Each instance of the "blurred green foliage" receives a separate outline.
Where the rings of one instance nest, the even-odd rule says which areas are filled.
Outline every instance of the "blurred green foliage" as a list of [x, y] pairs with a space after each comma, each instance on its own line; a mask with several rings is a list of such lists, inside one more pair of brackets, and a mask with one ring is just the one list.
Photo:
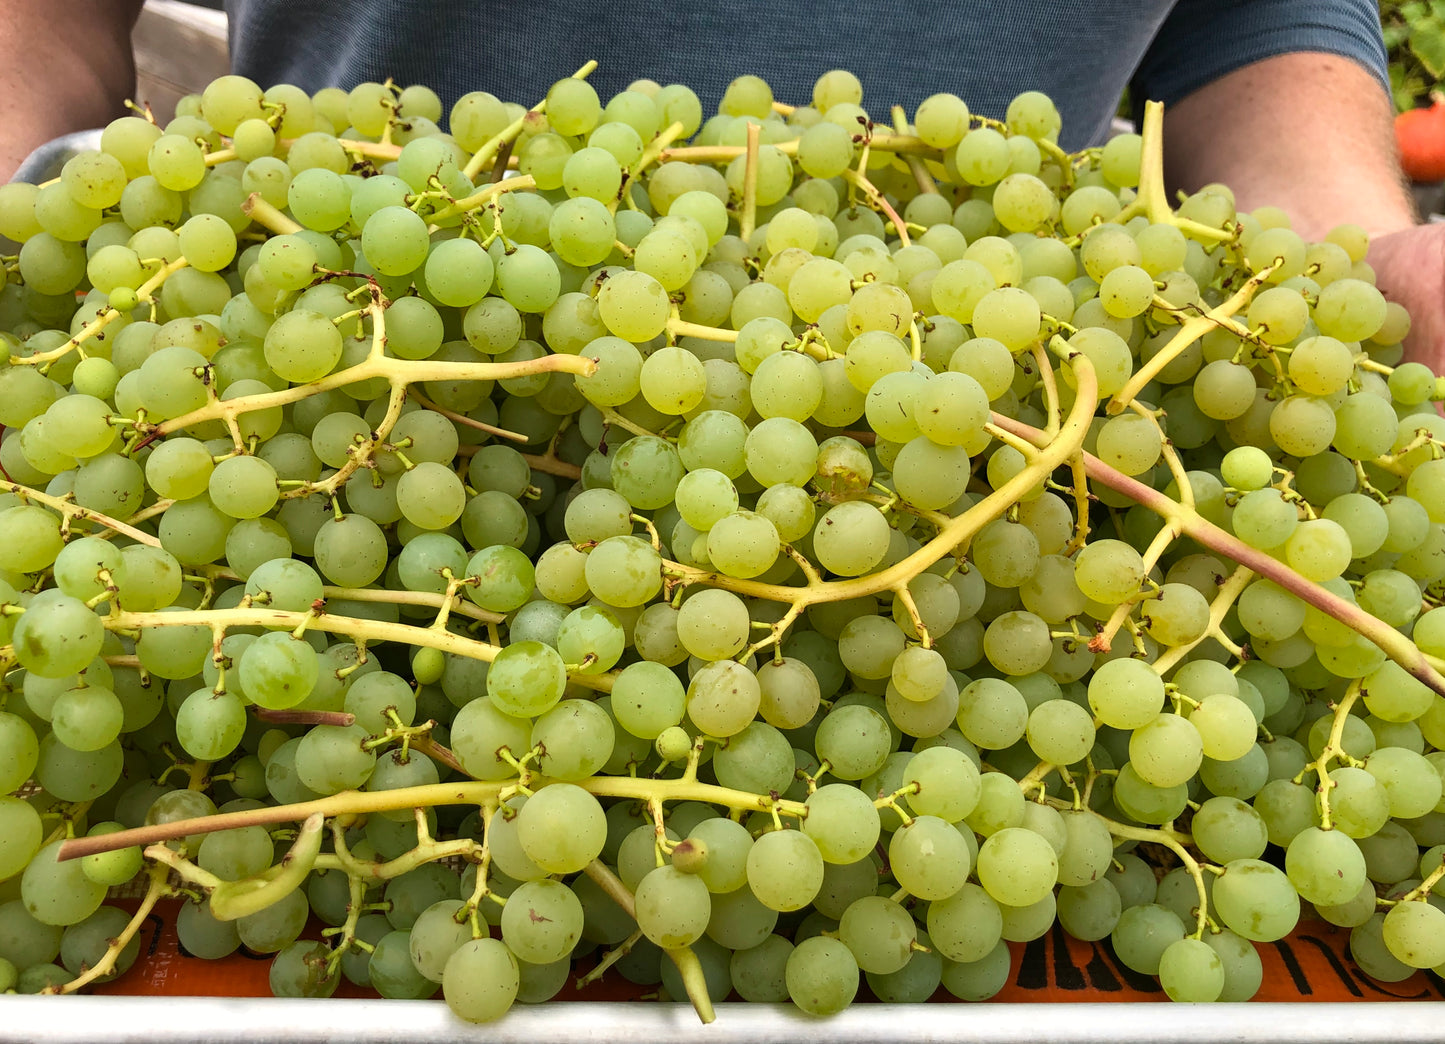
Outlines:
[[1445, 76], [1445, 0], [1408, 0], [1404, 2], [1380, 1], [1380, 15], [1389, 61], [1389, 73], [1392, 93], [1397, 110], [1404, 111], [1424, 103]]

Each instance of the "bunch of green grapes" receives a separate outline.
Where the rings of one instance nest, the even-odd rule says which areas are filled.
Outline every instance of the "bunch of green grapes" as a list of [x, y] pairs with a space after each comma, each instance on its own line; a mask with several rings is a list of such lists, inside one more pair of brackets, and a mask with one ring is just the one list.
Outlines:
[[221, 77], [164, 126], [126, 116], [47, 184], [0, 187], [0, 233], [22, 244], [0, 304], [0, 990], [70, 992], [129, 969], [138, 923], [105, 898], [141, 874], [149, 903], [186, 884], [177, 933], [191, 954], [268, 953], [277, 996], [329, 996], [343, 978], [390, 998], [434, 997], [474, 1022], [559, 995], [584, 956], [699, 1008], [731, 996], [838, 1013], [865, 987], [888, 1002], [992, 998], [1008, 980], [1010, 947], [1062, 926], [1185, 1001], [1247, 1000], [1263, 976], [1258, 950], [1313, 914], [1349, 930], [1355, 963], [1382, 982], [1445, 966], [1445, 602], [1445, 435], [1439, 378], [1403, 355], [1410, 318], [1375, 288], [1364, 232], [1345, 225], [1310, 243], [1274, 207], [1240, 213], [1227, 187], [1211, 186], [1168, 209], [1156, 125], [1069, 157], [1053, 102], [1032, 91], [986, 117], [939, 93], [888, 132], [870, 124], [857, 78], [832, 70], [794, 107], [744, 75], [707, 118], [690, 88], [641, 80], [603, 104], [586, 67], [529, 110], [477, 91], [446, 112], [426, 87], [301, 90]]

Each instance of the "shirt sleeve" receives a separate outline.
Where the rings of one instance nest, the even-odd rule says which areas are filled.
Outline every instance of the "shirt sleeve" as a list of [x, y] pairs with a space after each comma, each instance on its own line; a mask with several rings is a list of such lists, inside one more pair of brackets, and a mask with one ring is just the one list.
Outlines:
[[1137, 116], [1145, 100], [1159, 100], [1168, 105], [1236, 69], [1276, 55], [1309, 51], [1328, 53], [1352, 59], [1370, 71], [1388, 91], [1387, 63], [1376, 0], [1329, 0], [1307, 3], [1296, 0], [1180, 0], [1164, 23], [1130, 83]]

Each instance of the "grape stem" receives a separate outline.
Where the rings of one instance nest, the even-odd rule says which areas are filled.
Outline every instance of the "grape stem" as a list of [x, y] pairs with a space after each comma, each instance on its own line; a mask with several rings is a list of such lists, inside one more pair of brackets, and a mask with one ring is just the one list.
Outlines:
[[[155, 612], [115, 611], [105, 619], [106, 627], [112, 631], [136, 633], [156, 626], [200, 626], [222, 631], [246, 627], [263, 627], [275, 630], [293, 630], [304, 623], [308, 629], [349, 636], [372, 642], [396, 641], [416, 647], [429, 647], [468, 658], [492, 662], [501, 650], [498, 646], [435, 628], [333, 615], [253, 607], [249, 608]], [[614, 674], [570, 674], [569, 682], [599, 692], [611, 692]]]
[[1056, 375], [1049, 358], [1048, 351], [1041, 342], [1036, 342], [1031, 346], [1030, 351], [1038, 371], [1039, 381], [1044, 391], [1047, 424], [1044, 430], [1051, 441], [1057, 434], [1062, 418]]
[[425, 397], [420, 393], [412, 390], [408, 393], [412, 399], [423, 407], [439, 414], [455, 422], [498, 437], [525, 444], [530, 439], [525, 435], [482, 422], [436, 403]]
[[300, 887], [316, 862], [324, 835], [324, 817], [317, 812], [306, 818], [292, 846], [279, 863], [255, 877], [232, 882], [222, 882], [211, 890], [209, 902], [212, 916], [219, 920], [235, 920], [264, 909]]
[[241, 212], [269, 230], [278, 234], [293, 234], [304, 230], [302, 225], [267, 201], [257, 192], [252, 192], [241, 205]]
[[[424, 812], [419, 822], [418, 843], [414, 848], [386, 862], [363, 861], [353, 856], [345, 842], [345, 831], [339, 820], [333, 819], [331, 825], [334, 854], [319, 854], [314, 865], [319, 869], [336, 869], [356, 878], [371, 882], [390, 880], [410, 872], [427, 863], [453, 858], [470, 858], [476, 856], [482, 848], [471, 838], [460, 838], [449, 841], [437, 841], [426, 835]], [[419, 806], [415, 811], [423, 812]]]
[[255, 707], [255, 715], [258, 720], [272, 724], [291, 724], [322, 725], [346, 727], [355, 723], [355, 715], [349, 712], [293, 710], [278, 710]]
[[[379, 159], [385, 161], [391, 161], [399, 158], [402, 147], [394, 144], [385, 144], [357, 139], [338, 138], [337, 142], [346, 152], [370, 159]], [[294, 138], [281, 138], [277, 143], [288, 149], [297, 140]]]
[[599, 960], [597, 964], [584, 975], [577, 979], [575, 986], [579, 990], [602, 978], [606, 971], [622, 958], [626, 956], [644, 936], [641, 929], [635, 929], [625, 940], [608, 950]]
[[466, 775], [465, 770], [453, 752], [429, 737], [419, 737], [411, 741], [412, 749], [446, 765], [459, 774]]
[[348, 875], [348, 898], [346, 919], [341, 926], [325, 929], [322, 933], [323, 937], [339, 937], [339, 941], [332, 946], [327, 955], [328, 975], [334, 975], [342, 957], [360, 942], [356, 936], [356, 928], [363, 911], [365, 895], [365, 884], [360, 878]]
[[1445, 876], [1445, 859], [1414, 888], [1398, 898], [1397, 902], [1422, 901], [1433, 891], [1435, 887]]
[[[703, 1024], [714, 1022], [715, 1014], [700, 962], [689, 946], [674, 948], [663, 948], [664, 953], [672, 960], [682, 978], [687, 995]], [[582, 870], [591, 879], [631, 917], [636, 920], [635, 898], [616, 874], [599, 860], [594, 860]], [[613, 960], [625, 954], [626, 950], [619, 950]]]
[[1121, 413], [1149, 383], [1169, 364], [1203, 336], [1222, 324], [1248, 304], [1257, 290], [1283, 262], [1277, 260], [1253, 276], [1230, 297], [1205, 313], [1193, 316], [1183, 322], [1168, 343], [1155, 355], [1137, 369], [1126, 383], [1104, 406], [1109, 416]]
[[750, 123], [747, 128], [746, 144], [744, 153], [745, 161], [741, 210], [739, 218], [739, 238], [746, 243], [751, 239], [755, 229], [757, 200], [757, 184], [760, 126], [755, 123]]
[[1228, 647], [1235, 644], [1223, 631], [1223, 622], [1230, 609], [1254, 576], [1253, 570], [1240, 564], [1225, 582], [1219, 586], [1210, 606], [1209, 621], [1204, 633], [1194, 641], [1166, 649], [1154, 663], [1154, 668], [1161, 676], [1182, 660], [1201, 642], [1210, 636]]
[[[1070, 412], [1054, 440], [1032, 441], [1039, 447], [1034, 457], [1022, 470], [974, 506], [940, 527], [938, 534], [906, 558], [886, 569], [857, 578], [809, 583], [802, 587], [791, 587], [735, 578], [673, 562], [663, 564], [671, 587], [705, 584], [746, 596], [793, 604], [804, 610], [810, 605], [855, 598], [898, 588], [953, 551], [1014, 504], [1056, 468], [1080, 451], [1098, 401], [1094, 367], [1081, 353], [1073, 357], [1077, 390]], [[1029, 436], [1044, 434], [995, 413], [991, 419], [1000, 427]]]
[[1236, 239], [1237, 229], [1222, 230], [1176, 215], [1170, 205], [1164, 177], [1163, 138], [1164, 103], [1146, 100], [1141, 128], [1140, 181], [1136, 198], [1115, 217], [1114, 221], [1122, 224], [1143, 213], [1153, 224], [1171, 224], [1190, 236], [1222, 242]]
[[872, 208], [883, 213], [891, 221], [902, 246], [906, 247], [910, 245], [910, 239], [907, 229], [907, 224], [898, 214], [892, 205], [865, 175], [858, 170], [848, 169], [841, 174], [847, 182], [862, 191]]
[[[1164, 412], [1153, 410], [1136, 400], [1130, 400], [1128, 408], [1146, 420], [1160, 440], [1160, 452], [1179, 490], [1179, 502], [1190, 509], [1195, 506], [1193, 488], [1187, 477], [1186, 471], [1170, 440], [1157, 419]], [[1151, 567], [1146, 561], [1146, 570]]]
[[[919, 156], [942, 162], [944, 152], [927, 144], [914, 135], [874, 133], [869, 140], [869, 150], [885, 151], [897, 154]], [[746, 153], [746, 146], [734, 146], [714, 145], [710, 146], [688, 146], [665, 150], [659, 158], [664, 162], [675, 160], [698, 162], [727, 162]], [[787, 155], [796, 155], [798, 144], [796, 140], [775, 143], [772, 147]]]
[[57, 497], [18, 483], [4, 483], [0, 488], [15, 494], [25, 501], [33, 501], [59, 512], [64, 517], [68, 528], [70, 522], [77, 519], [92, 522], [154, 548], [161, 546], [158, 538], [129, 524], [76, 504], [68, 497]]
[[1201, 939], [1208, 924], [1208, 894], [1205, 887], [1201, 864], [1184, 847], [1191, 840], [1185, 835], [1179, 834], [1170, 826], [1153, 829], [1127, 825], [1099, 816], [1112, 835], [1128, 840], [1161, 844], [1173, 851], [1195, 883], [1199, 901], [1196, 926], [1191, 938]]
[[[905, 160], [921, 193], [939, 195], [939, 189], [920, 156], [911, 153], [904, 156]], [[906, 136], [908, 132], [908, 124], [906, 112], [901, 105], [894, 105], [890, 111], [896, 136]]]
[[[513, 141], [521, 132], [530, 114], [545, 112], [546, 99], [534, 104], [531, 109], [481, 145], [468, 161], [462, 172], [470, 179], [474, 179], [489, 162], [497, 156], [499, 150], [504, 143]], [[590, 60], [571, 75], [575, 79], [585, 79], [599, 66], [595, 60]]]
[[[212, 420], [232, 420], [246, 413], [288, 405], [317, 394], [375, 378], [385, 379], [395, 392], [413, 383], [439, 381], [497, 381], [536, 374], [560, 372], [589, 376], [596, 371], [596, 363], [592, 359], [564, 354], [506, 363], [484, 362], [455, 362], [390, 358], [383, 355], [384, 337], [378, 334], [371, 355], [364, 361], [310, 383], [276, 391], [224, 400], [216, 399], [199, 408], [158, 425], [154, 432], [161, 436]], [[375, 304], [369, 310], [377, 320], [382, 307]]]
[[159, 863], [148, 870], [150, 880], [147, 889], [131, 919], [118, 935], [109, 940], [106, 951], [96, 963], [68, 982], [58, 987], [47, 987], [43, 992], [49, 994], [68, 994], [77, 992], [93, 982], [109, 974], [114, 968], [119, 957], [149, 916], [159, 899], [174, 892], [168, 882], [168, 869]]
[[1356, 678], [1350, 684], [1342, 698], [1334, 708], [1329, 737], [1314, 765], [1318, 776], [1317, 790], [1320, 810], [1320, 826], [1322, 830], [1333, 830], [1331, 805], [1328, 793], [1335, 784], [1330, 778], [1328, 770], [1329, 763], [1334, 759], [1351, 760], [1343, 748], [1343, 732], [1352, 707], [1361, 694], [1362, 681]]
[[[44, 366], [77, 350], [87, 340], [100, 334], [114, 321], [123, 314], [117, 309], [108, 306], [101, 309], [94, 318], [66, 341], [53, 349], [27, 356], [16, 354], [10, 356], [8, 362], [13, 365]], [[139, 301], [148, 303], [153, 302], [155, 292], [176, 272], [188, 266], [186, 258], [178, 258], [163, 265], [135, 290]]]
[[[1179, 532], [1273, 582], [1376, 644], [1389, 658], [1440, 695], [1445, 696], [1445, 679], [1426, 655], [1404, 634], [1352, 603], [1305, 578], [1287, 564], [1249, 545], [1161, 492], [1115, 470], [1090, 453], [1082, 453], [1088, 476], [1178, 525]], [[995, 415], [995, 423], [1039, 444], [1043, 442], [1044, 432], [1010, 418]]]
[[[306, 820], [313, 815], [330, 817], [446, 805], [495, 805], [503, 788], [516, 787], [516, 779], [496, 781], [465, 781], [380, 791], [346, 791], [312, 801], [225, 813], [67, 840], [57, 856], [61, 861], [137, 845], [148, 845], [177, 838], [252, 825], [266, 825]], [[598, 797], [619, 797], [637, 800], [696, 801], [748, 811], [774, 811], [796, 818], [805, 818], [808, 810], [802, 802], [749, 793], [685, 778], [673, 780], [598, 776], [572, 782]], [[552, 781], [537, 777], [530, 785], [533, 790]]]
[[687, 336], [709, 341], [726, 342], [736, 342], [738, 338], [738, 331], [706, 326], [685, 321], [675, 314], [667, 322], [666, 329], [670, 339], [675, 341], [677, 337]]
[[521, 454], [532, 469], [572, 480], [578, 480], [581, 476], [581, 467], [560, 459], [555, 454], [555, 447], [551, 447], [546, 455]]
[[[327, 600], [334, 599], [370, 603], [405, 605], [440, 609], [445, 600], [445, 594], [422, 591], [403, 591], [372, 589], [342, 588], [327, 586], [323, 588], [323, 595]], [[463, 601], [451, 605], [451, 611], [483, 623], [500, 623], [505, 619], [505, 615], [486, 610], [469, 602]]]
[[472, 211], [503, 193], [524, 190], [535, 189], [536, 185], [534, 178], [529, 175], [519, 175], [497, 182], [490, 183], [471, 195], [454, 202], [430, 216], [429, 231], [435, 231], [439, 226], [439, 222]]
[[474, 937], [479, 938], [486, 934], [478, 918], [478, 910], [482, 901], [489, 896], [505, 905], [505, 900], [490, 893], [488, 887], [488, 874], [490, 863], [490, 852], [489, 843], [491, 827], [498, 808], [498, 804], [490, 803], [480, 807], [479, 815], [483, 828], [483, 838], [480, 846], [474, 846], [475, 850], [471, 856], [477, 867], [476, 877], [473, 891], [465, 906], [470, 918]]
[[647, 167], [656, 162], [670, 144], [683, 134], [685, 128], [681, 122], [674, 121], [651, 140], [633, 165], [625, 174], [617, 196], [607, 202], [607, 208], [615, 213], [618, 204], [625, 198], [632, 209], [637, 209], [637, 204], [631, 192], [631, 186], [636, 183], [641, 174]]

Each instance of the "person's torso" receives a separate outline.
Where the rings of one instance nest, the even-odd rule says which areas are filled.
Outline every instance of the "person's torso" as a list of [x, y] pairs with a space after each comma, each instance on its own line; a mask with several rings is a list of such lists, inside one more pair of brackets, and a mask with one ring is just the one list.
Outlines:
[[917, 0], [827, 5], [695, 0], [682, 4], [479, 3], [469, 0], [229, 0], [233, 68], [263, 84], [290, 82], [311, 91], [390, 77], [400, 84], [423, 83], [438, 91], [446, 107], [467, 91], [480, 89], [528, 105], [543, 97], [550, 84], [593, 58], [601, 64], [590, 79], [604, 100], [639, 78], [688, 84], [711, 113], [730, 79], [748, 72], [767, 79], [779, 101], [806, 104], [816, 77], [831, 68], [848, 68], [865, 84], [863, 105], [876, 120], [887, 120], [890, 107], [899, 103], [910, 113], [923, 98], [938, 91], [956, 92], [976, 112], [1001, 117], [1011, 97], [1024, 90], [1039, 89], [1053, 97], [1064, 119], [1063, 145], [1073, 148], [1102, 139], [1123, 88], [1169, 12], [1174, 0], [1069, 4], [1039, 0], [1008, 0], [979, 4]]

